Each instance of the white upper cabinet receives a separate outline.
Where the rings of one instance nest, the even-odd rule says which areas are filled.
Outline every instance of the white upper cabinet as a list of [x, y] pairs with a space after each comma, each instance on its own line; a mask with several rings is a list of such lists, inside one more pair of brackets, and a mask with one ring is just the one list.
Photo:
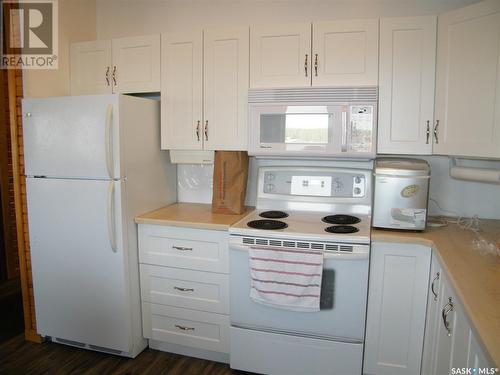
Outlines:
[[268, 26], [260, 26], [252, 27], [250, 31], [250, 88], [295, 87], [311, 86], [311, 23], [301, 23], [299, 24], [288, 24]]
[[104, 41], [98, 41], [75, 43], [71, 44], [70, 49], [70, 77], [71, 95], [101, 94], [112, 93], [111, 70], [112, 63], [111, 42], [109, 39]]
[[378, 81], [378, 59], [379, 19], [368, 19], [364, 20], [342, 20], [327, 22], [319, 22], [313, 23], [312, 44], [312, 86], [344, 86], [377, 85]]
[[248, 73], [249, 65], [249, 28], [230, 30], [206, 30], [204, 34], [204, 150], [243, 150], [247, 148], [247, 100], [249, 81]]
[[453, 11], [439, 16], [437, 56], [436, 91], [436, 136], [434, 153], [439, 154], [479, 157], [500, 157], [500, 81], [499, 77], [500, 41], [500, 0], [489, 0]]
[[209, 30], [192, 33], [166, 34], [162, 39], [162, 148], [176, 150], [245, 150], [247, 146], [247, 102], [249, 58], [249, 28], [240, 29]]
[[160, 35], [149, 35], [147, 36], [130, 37], [115, 39], [112, 40], [112, 57], [113, 65], [112, 76], [115, 92], [126, 93], [160, 92]]
[[250, 44], [250, 88], [258, 88], [307, 87], [311, 86], [344, 86], [377, 85], [378, 79], [378, 34], [379, 28], [378, 19], [368, 19], [366, 20], [356, 20], [295, 24], [268, 26], [262, 26], [251, 28]]
[[378, 153], [397, 154], [432, 154], [432, 135], [434, 112], [435, 65], [436, 51], [436, 16], [426, 17], [396, 18], [386, 18], [380, 20], [379, 94]]
[[73, 43], [70, 48], [70, 57], [71, 95], [99, 94], [104, 93], [133, 93], [160, 92], [160, 35], [150, 35], [149, 36], [129, 37], [110, 40]]
[[167, 34], [162, 36], [162, 107], [161, 114], [162, 118], [161, 145], [162, 149], [186, 149], [193, 150], [202, 149], [203, 145], [202, 136], [203, 130], [202, 95], [203, 79], [202, 32]]

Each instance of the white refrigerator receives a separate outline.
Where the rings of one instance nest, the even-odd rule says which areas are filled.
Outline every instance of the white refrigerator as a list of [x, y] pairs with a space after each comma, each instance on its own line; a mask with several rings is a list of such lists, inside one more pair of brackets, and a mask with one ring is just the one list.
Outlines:
[[176, 169], [168, 161], [168, 155], [160, 149], [159, 101], [120, 95], [93, 95], [38, 99], [25, 99], [22, 104], [24, 120], [23, 125], [30, 244], [37, 332], [55, 342], [131, 357], [140, 353], [148, 345], [142, 336], [139, 283], [137, 233], [134, 217], [140, 214], [174, 202], [176, 198]]

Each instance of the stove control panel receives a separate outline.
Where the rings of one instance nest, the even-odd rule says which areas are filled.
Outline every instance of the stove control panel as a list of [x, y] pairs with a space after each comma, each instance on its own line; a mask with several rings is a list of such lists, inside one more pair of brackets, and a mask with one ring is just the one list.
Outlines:
[[366, 180], [363, 174], [337, 172], [333, 174], [328, 175], [322, 172], [310, 171], [301, 174], [299, 171], [281, 170], [265, 171], [263, 185], [260, 186], [264, 193], [297, 196], [322, 197], [363, 198], [366, 193]]

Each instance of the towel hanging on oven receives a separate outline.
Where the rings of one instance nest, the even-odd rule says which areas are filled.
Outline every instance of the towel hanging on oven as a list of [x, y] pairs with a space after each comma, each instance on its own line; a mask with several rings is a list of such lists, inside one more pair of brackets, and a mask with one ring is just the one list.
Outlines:
[[303, 249], [251, 247], [249, 253], [249, 261], [251, 282], [250, 297], [255, 302], [272, 307], [295, 311], [308, 312], [318, 312], [320, 308], [320, 298], [323, 267], [323, 252]]

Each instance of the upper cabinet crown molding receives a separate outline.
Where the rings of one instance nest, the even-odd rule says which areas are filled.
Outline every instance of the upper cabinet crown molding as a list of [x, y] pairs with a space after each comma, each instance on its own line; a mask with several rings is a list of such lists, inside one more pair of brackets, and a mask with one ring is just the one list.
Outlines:
[[434, 153], [439, 154], [479, 157], [500, 157], [500, 8], [500, 0], [489, 0], [443, 14], [439, 16], [438, 32], [436, 88], [436, 134]]
[[378, 153], [397, 154], [432, 154], [432, 129], [434, 122], [434, 99], [436, 44], [436, 25], [437, 17], [433, 16], [423, 17], [382, 18], [380, 22], [379, 97], [378, 146]]
[[289, 87], [330, 86], [345, 86], [376, 85], [378, 81], [378, 19], [367, 19], [363, 20], [346, 20], [326, 22], [291, 24], [252, 27], [250, 38], [250, 88]]
[[70, 71], [71, 95], [97, 94], [108, 93], [133, 93], [160, 92], [160, 35], [153, 35], [121, 38], [110, 40], [73, 43], [70, 47]]

